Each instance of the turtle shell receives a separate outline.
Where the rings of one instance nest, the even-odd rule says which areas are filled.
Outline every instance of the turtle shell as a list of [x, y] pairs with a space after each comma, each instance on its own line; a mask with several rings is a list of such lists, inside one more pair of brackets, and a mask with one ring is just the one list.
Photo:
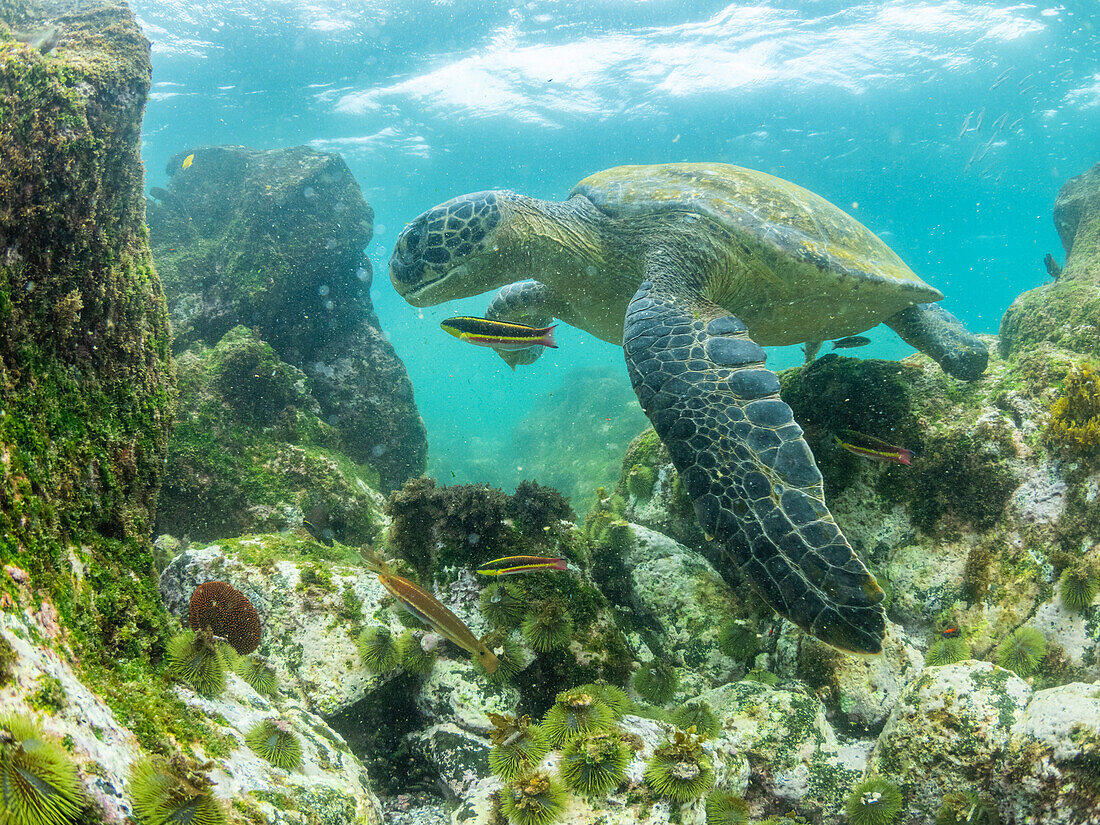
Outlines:
[[[880, 238], [849, 215], [821, 197], [797, 185], [768, 174], [728, 164], [712, 163], [689, 163], [642, 166], [620, 166], [591, 175], [580, 182], [570, 194], [586, 196], [601, 212], [615, 219], [681, 213], [707, 216], [732, 232], [733, 236], [759, 250], [771, 273], [780, 276], [786, 295], [768, 295], [769, 299], [787, 298], [801, 291], [804, 298], [827, 284], [835, 291], [843, 283], [846, 296], [857, 294], [868, 318], [850, 319], [855, 332], [868, 327], [858, 324], [878, 321], [912, 304], [941, 300], [943, 294], [920, 279]], [[792, 340], [807, 340], [794, 335]]]

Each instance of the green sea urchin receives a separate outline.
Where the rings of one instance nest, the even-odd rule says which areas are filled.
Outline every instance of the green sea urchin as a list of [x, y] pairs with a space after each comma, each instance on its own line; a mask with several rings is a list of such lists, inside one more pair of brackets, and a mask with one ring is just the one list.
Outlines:
[[634, 464], [626, 474], [626, 486], [631, 495], [638, 499], [648, 499], [652, 494], [657, 478], [656, 471], [651, 467], [645, 464]]
[[846, 803], [846, 809], [850, 825], [889, 825], [895, 821], [904, 807], [904, 800], [900, 789], [893, 783], [880, 777], [873, 777], [862, 782], [853, 789]]
[[655, 793], [668, 799], [674, 803], [685, 803], [701, 796], [711, 789], [714, 779], [714, 772], [710, 758], [703, 750], [697, 737], [677, 730], [666, 744], [656, 750], [647, 765], [644, 774], [645, 781]]
[[545, 772], [535, 772], [521, 777], [501, 791], [501, 808], [511, 825], [549, 825], [559, 819], [566, 799], [566, 791]]
[[522, 621], [528, 605], [525, 592], [521, 586], [515, 583], [498, 581], [490, 584], [482, 590], [479, 600], [479, 605], [483, 616], [492, 625], [508, 629], [518, 627]]
[[971, 658], [972, 654], [969, 645], [966, 640], [960, 637], [943, 638], [937, 639], [929, 648], [925, 658], [925, 666], [939, 666], [953, 664]]
[[490, 768], [494, 774], [506, 781], [510, 781], [534, 768], [550, 750], [549, 746], [538, 725], [532, 724], [528, 716], [519, 717], [490, 713], [489, 717], [495, 728], [489, 733], [494, 746], [489, 750], [488, 760]]
[[363, 630], [360, 634], [358, 641], [358, 647], [360, 658], [368, 671], [378, 674], [386, 673], [395, 669], [400, 661], [400, 653], [389, 629], [381, 625], [373, 625]]
[[482, 640], [488, 649], [496, 655], [498, 662], [497, 670], [490, 674], [479, 659], [474, 662], [476, 669], [489, 681], [495, 684], [502, 684], [509, 681], [525, 667], [526, 661], [523, 648], [508, 635], [506, 631], [497, 630], [486, 635]]
[[226, 674], [230, 667], [229, 655], [224, 645], [218, 643], [209, 628], [198, 631], [186, 630], [170, 639], [166, 646], [165, 657], [168, 672], [175, 678], [186, 683], [202, 696], [215, 697], [224, 690], [226, 683]]
[[707, 739], [714, 737], [721, 729], [721, 723], [708, 704], [702, 701], [693, 701], [680, 706], [671, 714], [670, 718], [673, 724], [686, 731], [694, 726], [694, 732], [702, 738]]
[[663, 705], [673, 698], [679, 686], [679, 678], [675, 669], [672, 665], [664, 661], [653, 660], [642, 664], [634, 677], [634, 688], [641, 697], [647, 701], [656, 705]]
[[633, 754], [616, 733], [602, 732], [583, 735], [569, 740], [563, 749], [559, 767], [560, 774], [566, 785], [576, 793], [586, 796], [597, 796], [605, 793], [618, 785], [622, 781]]
[[937, 812], [935, 821], [936, 825], [999, 825], [1000, 819], [995, 803], [990, 799], [973, 792], [952, 792], [944, 795], [941, 805]]
[[521, 631], [524, 638], [533, 649], [539, 652], [548, 652], [566, 647], [572, 639], [573, 627], [572, 622], [563, 605], [555, 599], [548, 599], [535, 604], [522, 622]]
[[1082, 611], [1088, 608], [1096, 597], [1098, 586], [1097, 578], [1083, 564], [1065, 569], [1059, 580], [1059, 589], [1062, 602], [1069, 610]]
[[731, 619], [721, 625], [718, 632], [717, 643], [720, 651], [727, 656], [739, 662], [749, 662], [755, 657], [759, 649], [759, 635], [755, 627], [747, 621], [736, 619]]
[[246, 735], [245, 742], [255, 753], [276, 767], [288, 770], [296, 769], [301, 765], [302, 747], [297, 735], [292, 731], [289, 723], [280, 719], [267, 719], [254, 726]]
[[1022, 677], [1030, 675], [1042, 659], [1046, 651], [1046, 640], [1041, 631], [1033, 627], [1020, 627], [998, 645], [996, 652], [996, 663]]
[[259, 694], [266, 697], [274, 696], [278, 691], [278, 682], [275, 672], [262, 657], [239, 657], [234, 669], [237, 674]]
[[418, 633], [414, 631], [406, 631], [396, 642], [401, 667], [407, 672], [413, 675], [424, 675], [430, 672], [435, 663], [440, 636], [433, 633]]
[[631, 710], [634, 704], [622, 688], [603, 682], [580, 685], [577, 690], [588, 693], [606, 705], [612, 712], [616, 719], [620, 719], [626, 713]]
[[0, 718], [0, 822], [4, 825], [66, 825], [76, 820], [84, 806], [84, 792], [76, 767], [62, 748], [46, 739], [33, 720], [13, 715]]
[[748, 804], [741, 798], [726, 791], [717, 790], [709, 794], [705, 802], [706, 825], [746, 825], [749, 821], [750, 808]]
[[545, 715], [541, 726], [548, 742], [555, 747], [560, 747], [568, 740], [578, 735], [597, 732], [609, 729], [614, 723], [616, 717], [610, 708], [591, 694], [578, 689], [574, 689], [558, 693], [554, 702]]
[[226, 816], [220, 804], [212, 795], [210, 782], [204, 776], [187, 772], [186, 778], [181, 772], [169, 768], [162, 763], [146, 758], [136, 762], [131, 766], [129, 792], [138, 821], [143, 825], [226, 825]]

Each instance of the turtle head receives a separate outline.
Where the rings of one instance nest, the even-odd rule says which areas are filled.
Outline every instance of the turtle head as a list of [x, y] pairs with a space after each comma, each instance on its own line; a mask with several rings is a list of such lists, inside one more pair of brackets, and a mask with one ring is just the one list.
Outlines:
[[398, 293], [414, 306], [429, 306], [482, 293], [516, 279], [513, 268], [509, 265], [509, 252], [515, 246], [507, 241], [503, 230], [514, 211], [514, 206], [524, 197], [508, 191], [484, 191], [454, 198], [423, 213], [407, 225], [398, 238], [390, 263], [390, 279]]

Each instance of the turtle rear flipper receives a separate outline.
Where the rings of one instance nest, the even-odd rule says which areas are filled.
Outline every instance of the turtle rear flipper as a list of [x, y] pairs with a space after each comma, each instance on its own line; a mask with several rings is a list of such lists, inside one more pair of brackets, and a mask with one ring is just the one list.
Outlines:
[[822, 640], [848, 652], [879, 654], [885, 630], [882, 590], [846, 541], [825, 505], [821, 475], [789, 407], [779, 397], [779, 380], [764, 367], [765, 352], [748, 337], [745, 324], [658, 269], [656, 277], [643, 283], [627, 308], [623, 345], [631, 380], [643, 408], [666, 447], [694, 504], [700, 526], [716, 539], [774, 610]]

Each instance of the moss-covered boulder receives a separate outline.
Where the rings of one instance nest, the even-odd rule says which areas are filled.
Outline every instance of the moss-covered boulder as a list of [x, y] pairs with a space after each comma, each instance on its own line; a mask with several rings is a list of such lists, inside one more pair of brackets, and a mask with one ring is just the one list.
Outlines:
[[149, 46], [126, 7], [107, 3], [27, 2], [12, 0], [0, 6], [0, 300], [0, 559], [29, 573], [29, 589], [5, 575], [0, 590], [17, 604], [53, 600], [63, 623], [88, 647], [124, 657], [145, 657], [160, 641], [164, 618], [155, 601], [150, 534], [174, 401], [167, 314], [146, 240], [139, 145], [142, 114], [150, 77]]
[[404, 367], [380, 329], [370, 301], [371, 263], [364, 253], [373, 231], [373, 213], [341, 157], [303, 147], [265, 151], [236, 146], [185, 148], [168, 162], [168, 188], [154, 190], [148, 213], [150, 241], [165, 286], [177, 354], [196, 344], [213, 346], [235, 326], [244, 325], [273, 347], [280, 359], [306, 372], [325, 421], [335, 428], [342, 450], [357, 462], [376, 466], [385, 491], [424, 470], [427, 449], [425, 430], [415, 406], [411, 384]]
[[201, 541], [222, 537], [299, 528], [306, 522], [319, 539], [357, 545], [369, 542], [376, 536], [382, 516], [377, 473], [371, 465], [355, 463], [342, 452], [340, 432], [322, 419], [320, 406], [310, 391], [311, 380], [298, 369], [280, 360], [271, 347], [242, 326], [231, 330], [213, 347], [187, 350], [177, 360], [181, 401], [168, 453], [165, 477], [157, 514], [157, 531]]
[[975, 790], [986, 792], [991, 788], [995, 771], [1007, 752], [1012, 728], [1022, 717], [1032, 692], [1028, 684], [1011, 672], [986, 662], [968, 662], [929, 668], [907, 688], [894, 709], [870, 757], [871, 772], [889, 777], [903, 786], [910, 808], [926, 816], [933, 815], [945, 793]]
[[1054, 221], [1066, 254], [1065, 266], [1055, 281], [1024, 293], [1009, 307], [1002, 320], [1000, 348], [1006, 354], [1028, 349], [1043, 341], [1051, 341], [1064, 349], [1100, 356], [1100, 163], [1084, 173], [1069, 180], [1059, 192], [1054, 209]]

